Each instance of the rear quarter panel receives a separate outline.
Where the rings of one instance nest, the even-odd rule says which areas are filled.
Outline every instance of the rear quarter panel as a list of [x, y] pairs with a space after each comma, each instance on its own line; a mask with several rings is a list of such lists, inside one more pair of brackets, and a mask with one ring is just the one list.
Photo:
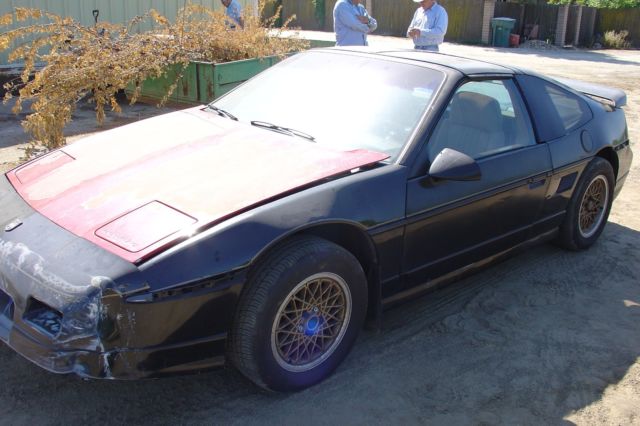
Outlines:
[[560, 225], [565, 210], [572, 196], [577, 183], [586, 166], [592, 158], [598, 155], [603, 155], [608, 158], [609, 152], [613, 152], [612, 165], [616, 173], [617, 184], [615, 191], [619, 190], [629, 169], [631, 160], [631, 153], [628, 147], [628, 136], [624, 112], [620, 109], [609, 111], [596, 101], [585, 98], [593, 112], [593, 118], [583, 126], [564, 137], [547, 142], [551, 153], [554, 172], [548, 190], [542, 216], [546, 222], [540, 224], [535, 232], [541, 232]]

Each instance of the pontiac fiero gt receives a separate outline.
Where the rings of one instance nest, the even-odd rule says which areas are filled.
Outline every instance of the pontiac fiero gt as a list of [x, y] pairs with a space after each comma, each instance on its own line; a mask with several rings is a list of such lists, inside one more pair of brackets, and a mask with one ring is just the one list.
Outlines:
[[619, 90], [575, 81], [558, 81], [508, 66], [434, 53], [361, 49], [321, 49], [298, 54], [271, 68], [210, 105], [167, 114], [95, 135], [36, 159], [0, 176], [0, 339], [29, 360], [50, 371], [99, 378], [133, 379], [204, 370], [228, 362], [263, 388], [284, 391], [305, 388], [327, 377], [345, 358], [366, 318], [379, 319], [383, 308], [444, 283], [531, 244], [553, 239], [571, 250], [586, 249], [596, 241], [605, 226], [613, 199], [622, 188], [632, 159], [624, 113], [625, 94]]

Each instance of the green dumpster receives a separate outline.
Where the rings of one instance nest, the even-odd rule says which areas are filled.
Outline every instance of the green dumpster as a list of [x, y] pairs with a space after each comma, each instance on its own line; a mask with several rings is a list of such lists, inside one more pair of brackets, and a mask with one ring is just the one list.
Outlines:
[[208, 103], [219, 97], [254, 76], [279, 62], [281, 58], [277, 56], [264, 57], [266, 58], [241, 60], [223, 63], [215, 63], [197, 62], [198, 74], [199, 103]]
[[[220, 63], [213, 63], [193, 61], [189, 63], [182, 75], [178, 80], [176, 89], [167, 100], [169, 104], [189, 104], [194, 105], [208, 103], [262, 71], [270, 67], [282, 59], [276, 56], [271, 57], [259, 58]], [[163, 98], [175, 80], [178, 73], [183, 67], [179, 63], [168, 67], [165, 75], [154, 79], [150, 78], [142, 82], [139, 100], [144, 101], [158, 102]], [[124, 90], [128, 97], [132, 96], [136, 86], [132, 83]]]
[[503, 17], [500, 17], [491, 19], [492, 37], [492, 45], [499, 47], [509, 47], [509, 36], [511, 32], [515, 25], [516, 20], [511, 18]]
[[[274, 65], [282, 59], [279, 55], [261, 58], [257, 58], [220, 63], [214, 63], [194, 61], [189, 63], [183, 72], [182, 77], [178, 79], [176, 88], [172, 94], [167, 100], [169, 104], [180, 104], [193, 105], [209, 103], [255, 75]], [[182, 64], [175, 64], [168, 67], [165, 75], [154, 79], [150, 78], [142, 82], [139, 97], [141, 101], [159, 102], [163, 98], [172, 84], [176, 81], [176, 77], [182, 68]], [[311, 48], [318, 47], [328, 47], [335, 46], [335, 41], [323, 40], [308, 40]], [[131, 83], [124, 91], [130, 98], [135, 90], [135, 84]]]
[[[196, 104], [200, 103], [198, 98], [197, 75], [197, 64], [192, 62], [182, 72], [182, 77], [178, 79], [176, 88], [166, 101], [170, 104]], [[166, 94], [171, 86], [176, 80], [177, 75], [182, 69], [182, 64], [175, 64], [168, 67], [164, 75], [154, 79], [150, 78], [142, 82], [139, 100], [144, 101], [159, 102]], [[125, 90], [126, 96], [131, 97], [135, 89], [135, 84], [131, 83]]]
[[307, 39], [310, 43], [310, 48], [318, 48], [331, 47], [335, 47], [335, 41], [329, 40]]

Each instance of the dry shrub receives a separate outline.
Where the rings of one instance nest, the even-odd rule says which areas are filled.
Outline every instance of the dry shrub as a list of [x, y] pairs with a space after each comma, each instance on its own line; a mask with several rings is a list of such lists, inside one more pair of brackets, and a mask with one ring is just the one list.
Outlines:
[[621, 49], [632, 47], [630, 43], [627, 39], [629, 32], [625, 30], [618, 32], [612, 30], [604, 32], [603, 43], [604, 47], [610, 48]]
[[[95, 103], [97, 122], [102, 123], [105, 117], [105, 110], [121, 111], [115, 95], [132, 82], [137, 86], [130, 103], [135, 102], [140, 90], [139, 84], [146, 79], [163, 76], [171, 64], [182, 64], [183, 71], [190, 61], [224, 62], [242, 59], [282, 55], [309, 47], [306, 41], [282, 36], [281, 32], [287, 29], [286, 22], [282, 28], [273, 28], [278, 15], [262, 21], [247, 10], [244, 29], [231, 30], [223, 12], [188, 3], [178, 14], [174, 24], [154, 10], [133, 19], [125, 25], [102, 22], [93, 27], [86, 27], [68, 17], [63, 17], [36, 9], [15, 8], [14, 12], [0, 17], [0, 29], [20, 21], [24, 26], [0, 34], [0, 50], [8, 49], [14, 40], [21, 44], [10, 53], [10, 61], [23, 60], [24, 66], [20, 83], [6, 83], [5, 103], [17, 89], [19, 96], [13, 109], [13, 113], [20, 113], [24, 101], [31, 100], [31, 112], [22, 125], [32, 138], [31, 146], [27, 151], [27, 157], [38, 151], [55, 149], [65, 144], [63, 128], [71, 119], [78, 100], [85, 98]], [[136, 25], [149, 20], [153, 22], [155, 30], [137, 33], [132, 30]], [[171, 95], [181, 76], [179, 72], [163, 102]], [[44, 67], [37, 69], [36, 63], [45, 63]]]

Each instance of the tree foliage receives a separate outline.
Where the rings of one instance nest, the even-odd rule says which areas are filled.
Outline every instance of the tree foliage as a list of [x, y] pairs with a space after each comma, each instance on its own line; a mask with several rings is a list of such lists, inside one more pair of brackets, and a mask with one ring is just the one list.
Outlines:
[[[13, 12], [0, 17], [0, 29], [19, 23], [19, 27], [0, 34], [0, 51], [7, 49], [16, 41], [18, 46], [10, 52], [9, 61], [23, 61], [24, 68], [19, 82], [6, 83], [5, 102], [18, 92], [13, 112], [19, 114], [25, 101], [32, 101], [31, 112], [23, 123], [23, 127], [33, 138], [28, 156], [43, 148], [49, 150], [64, 145], [63, 128], [71, 119], [77, 102], [84, 97], [95, 104], [97, 122], [102, 123], [108, 110], [121, 111], [115, 94], [132, 83], [137, 86], [130, 103], [135, 103], [140, 91], [140, 85], [145, 79], [164, 76], [169, 65], [182, 64], [183, 71], [190, 61], [224, 62], [242, 59], [281, 55], [308, 48], [308, 41], [281, 36], [288, 22], [278, 29], [272, 27], [281, 10], [273, 17], [263, 21], [247, 12], [244, 29], [231, 30], [224, 13], [189, 3], [179, 11], [174, 23], [154, 10], [133, 19], [124, 25], [101, 22], [94, 27], [86, 27], [68, 17], [63, 17], [37, 9], [15, 8]], [[135, 33], [132, 29], [144, 21], [151, 21], [155, 30]], [[162, 103], [166, 101], [176, 87], [181, 74], [179, 73]], [[41, 68], [36, 65], [40, 63], [45, 65]]]
[[558, 4], [562, 5], [569, 4], [577, 4], [597, 8], [608, 8], [612, 9], [625, 8], [640, 7], [640, 0], [548, 0], [548, 4]]

